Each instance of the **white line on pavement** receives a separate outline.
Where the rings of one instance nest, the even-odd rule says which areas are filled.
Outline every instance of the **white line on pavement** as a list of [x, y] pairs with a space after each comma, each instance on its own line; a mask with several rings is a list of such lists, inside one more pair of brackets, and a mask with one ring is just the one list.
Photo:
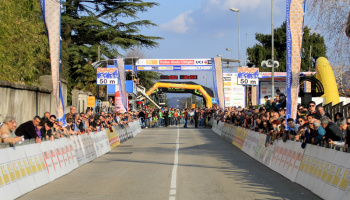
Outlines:
[[172, 172], [171, 181], [169, 196], [169, 200], [175, 200], [176, 198], [176, 184], [177, 176], [178, 160], [179, 142], [180, 129], [178, 128], [177, 134], [176, 145], [175, 155], [174, 160], [174, 164]]

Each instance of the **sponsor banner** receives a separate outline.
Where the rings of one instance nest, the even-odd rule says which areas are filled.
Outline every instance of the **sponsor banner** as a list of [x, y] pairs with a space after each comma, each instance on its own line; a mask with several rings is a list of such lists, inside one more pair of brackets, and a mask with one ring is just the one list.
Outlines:
[[248, 133], [248, 130], [240, 127], [239, 126], [236, 130], [235, 137], [234, 135], [233, 141], [232, 143], [237, 147], [242, 150], [244, 145], [244, 143]]
[[139, 59], [136, 63], [137, 67], [139, 65], [211, 65], [211, 59]]
[[106, 130], [106, 134], [107, 134], [110, 146], [111, 150], [112, 149], [119, 145], [120, 143], [119, 137], [118, 136], [116, 132], [116, 130], [113, 126], [112, 131], [110, 129]]
[[274, 143], [274, 146], [276, 146], [274, 153], [269, 166], [270, 168], [284, 176], [290, 180], [294, 182], [295, 182], [296, 178], [303, 155], [304, 151], [305, 150], [301, 148], [301, 143], [299, 142], [289, 141], [285, 142], [281, 141], [276, 142], [278, 143]]
[[270, 82], [260, 82], [260, 86], [259, 84], [260, 90], [260, 103], [265, 103], [264, 95], [265, 96], [269, 96], [269, 99], [271, 99], [271, 94], [273, 95], [272, 100], [274, 97], [274, 92], [278, 89], [280, 89], [281, 93], [286, 94], [286, 82], [275, 82], [274, 85], [274, 91], [271, 91], [272, 87], [271, 88], [272, 83]]
[[[298, 99], [299, 87], [299, 77], [301, 61], [301, 52], [303, 33], [303, 23], [304, 9], [303, 4], [305, 0], [287, 0], [287, 9], [286, 14], [287, 22], [287, 60], [286, 64], [287, 80], [287, 94], [286, 92], [287, 100], [287, 108], [286, 119], [291, 118], [296, 119]], [[286, 130], [290, 129], [287, 125]]]
[[215, 58], [212, 58], [213, 68], [212, 70], [214, 87], [214, 95], [218, 102], [218, 106], [223, 110], [225, 107], [225, 102], [223, 88], [224, 87], [223, 82], [222, 62], [221, 57], [220, 56]]
[[240, 67], [238, 68], [238, 72], [237, 83], [240, 85], [258, 85], [259, 83], [259, 68], [247, 68]]
[[1, 186], [0, 187], [0, 192], [2, 192], [2, 194], [1, 198], [8, 199], [15, 199], [21, 195], [21, 191], [18, 184], [14, 169], [10, 157], [9, 157], [7, 149], [0, 149], [0, 175], [2, 178], [0, 182]]
[[343, 152], [336, 151], [313, 145], [307, 145], [301, 162], [299, 171], [296, 180], [296, 182], [305, 187], [309, 189], [314, 193], [325, 199], [348, 199], [350, 188], [350, 162], [348, 158], [348, 154]]
[[40, 0], [41, 8], [49, 42], [50, 53], [51, 69], [53, 89], [52, 93], [54, 96], [56, 104], [55, 105], [56, 109], [56, 113], [57, 119], [63, 123], [63, 126], [66, 126], [65, 114], [63, 97], [60, 78], [61, 58], [61, 5], [60, 1], [56, 0]]
[[115, 59], [114, 62], [115, 67], [117, 67], [119, 71], [118, 77], [119, 83], [119, 89], [115, 90], [120, 92], [121, 101], [127, 113], [128, 109], [128, 95], [126, 90], [126, 86], [125, 73], [124, 60], [122, 59]]
[[194, 65], [196, 66], [138, 66], [136, 67], [137, 71], [176, 71], [180, 70], [185, 71], [198, 71], [196, 70], [204, 71], [208, 71], [212, 70], [212, 66], [200, 66]]
[[239, 106], [244, 107], [245, 103], [245, 90], [244, 86], [240, 85], [237, 84], [237, 78], [238, 74], [236, 73], [223, 73], [224, 90], [225, 106], [226, 107], [231, 107], [235, 106], [237, 107]]
[[97, 85], [118, 85], [119, 83], [119, 81], [118, 76], [119, 78], [118, 68], [97, 68], [97, 77], [96, 81]]

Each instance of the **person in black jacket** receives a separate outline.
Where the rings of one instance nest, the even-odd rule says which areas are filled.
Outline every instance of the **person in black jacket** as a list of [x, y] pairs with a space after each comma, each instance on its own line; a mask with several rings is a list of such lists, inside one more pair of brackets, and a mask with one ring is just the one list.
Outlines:
[[36, 129], [40, 123], [41, 120], [39, 116], [36, 116], [32, 119], [34, 120], [31, 120], [22, 124], [16, 129], [15, 134], [18, 136], [24, 136], [24, 139], [36, 139], [36, 142], [39, 142], [39, 137], [37, 134]]
[[46, 140], [50, 139], [52, 142], [53, 138], [52, 128], [51, 130], [52, 126], [53, 128], [53, 123], [47, 120], [43, 126], [40, 131], [41, 135], [41, 138], [45, 138]]
[[324, 129], [325, 129], [326, 133], [324, 136], [324, 140], [326, 145], [328, 146], [329, 142], [332, 141], [340, 141], [341, 139], [342, 133], [341, 129], [337, 125], [332, 122], [331, 122], [329, 118], [324, 116], [324, 117], [321, 118], [321, 124]]
[[164, 117], [165, 127], [169, 126], [168, 125], [168, 117], [169, 113], [167, 108], [166, 107], [164, 111], [163, 115], [164, 113]]

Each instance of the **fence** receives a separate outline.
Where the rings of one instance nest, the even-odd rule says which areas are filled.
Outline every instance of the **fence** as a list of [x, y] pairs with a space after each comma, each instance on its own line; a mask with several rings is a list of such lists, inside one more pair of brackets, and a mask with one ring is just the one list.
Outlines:
[[75, 136], [71, 136], [71, 139], [63, 138], [52, 141], [45, 141], [40, 144], [28, 141], [23, 145], [15, 145], [14, 147], [0, 148], [0, 195], [3, 200], [14, 199], [20, 196], [54, 180], [91, 161], [96, 158], [101, 156], [128, 139], [134, 137], [141, 132], [141, 128], [139, 122], [130, 122], [128, 127], [115, 127], [111, 130]]
[[350, 199], [350, 154], [313, 145], [307, 145], [305, 149], [301, 149], [301, 143], [293, 141], [278, 141], [271, 145], [265, 146], [266, 135], [229, 124], [212, 120], [211, 122], [213, 125], [212, 130], [220, 136], [231, 143], [256, 160], [292, 181], [297, 183], [308, 189], [320, 197], [325, 199], [340, 200]]

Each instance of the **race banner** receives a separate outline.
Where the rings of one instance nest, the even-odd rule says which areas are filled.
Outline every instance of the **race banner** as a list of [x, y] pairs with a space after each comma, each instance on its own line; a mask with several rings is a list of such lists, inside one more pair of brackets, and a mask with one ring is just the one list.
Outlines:
[[118, 81], [119, 83], [117, 87], [119, 87], [120, 88], [116, 90], [120, 92], [120, 94], [121, 100], [125, 110], [128, 112], [128, 96], [126, 90], [125, 70], [124, 64], [124, 60], [122, 59], [116, 59], [114, 60], [114, 64], [118, 69], [119, 70], [118, 77]]
[[61, 4], [60, 0], [40, 0], [41, 7], [42, 13], [46, 28], [49, 42], [50, 53], [51, 69], [53, 88], [52, 92], [54, 96], [56, 104], [56, 113], [57, 119], [63, 123], [63, 126], [66, 126], [65, 113], [64, 108], [64, 104], [61, 86], [60, 76], [61, 62]]
[[224, 89], [223, 80], [222, 66], [221, 57], [215, 57], [217, 58], [212, 58], [213, 68], [212, 72], [213, 72], [214, 93], [215, 97], [217, 100], [221, 109], [224, 109], [225, 107], [224, 91], [222, 90]]
[[287, 8], [286, 12], [287, 24], [287, 67], [286, 65], [287, 73], [287, 108], [286, 119], [291, 118], [296, 119], [297, 111], [298, 98], [299, 88], [299, 77], [301, 61], [301, 52], [303, 33], [303, 24], [304, 8], [303, 6], [304, 0], [287, 0]]

